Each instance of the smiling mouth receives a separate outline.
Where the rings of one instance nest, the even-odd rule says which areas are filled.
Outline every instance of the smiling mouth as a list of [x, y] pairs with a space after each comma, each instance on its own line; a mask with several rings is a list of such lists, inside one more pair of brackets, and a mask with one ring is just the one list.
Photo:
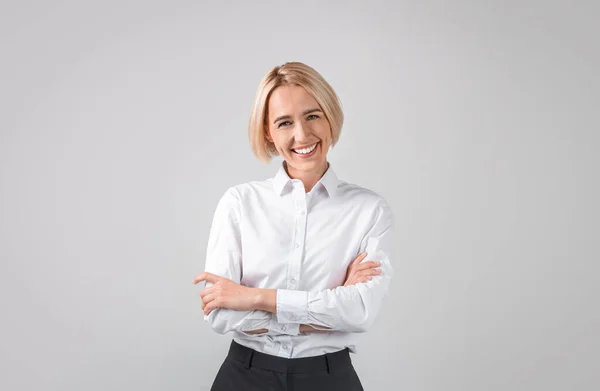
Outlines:
[[317, 142], [308, 147], [299, 149], [292, 149], [293, 152], [297, 154], [302, 156], [305, 155], [309, 155], [313, 153], [316, 149], [319, 143], [320, 142]]

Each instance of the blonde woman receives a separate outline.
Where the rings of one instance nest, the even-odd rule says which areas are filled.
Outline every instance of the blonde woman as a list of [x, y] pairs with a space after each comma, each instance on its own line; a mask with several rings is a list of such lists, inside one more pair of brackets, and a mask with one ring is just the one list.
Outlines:
[[283, 159], [274, 177], [259, 181], [253, 181], [228, 188], [217, 204], [208, 241], [205, 272], [195, 277], [194, 282], [206, 281], [206, 287], [200, 293], [205, 319], [218, 334], [233, 332], [233, 342], [210, 390], [216, 391], [289, 390], [301, 391], [363, 390], [349, 353], [355, 353], [358, 334], [367, 331], [374, 322], [393, 274], [391, 263], [394, 223], [392, 211], [382, 196], [370, 190], [338, 179], [326, 154], [339, 140], [343, 122], [343, 114], [338, 97], [327, 81], [313, 68], [296, 61], [272, 68], [261, 81], [255, 98], [249, 125], [249, 138], [252, 151], [258, 159], [267, 163], [276, 155]]

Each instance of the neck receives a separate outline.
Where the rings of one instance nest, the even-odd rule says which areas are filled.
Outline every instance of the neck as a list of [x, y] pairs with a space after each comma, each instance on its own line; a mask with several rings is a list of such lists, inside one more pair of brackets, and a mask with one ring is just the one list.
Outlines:
[[302, 181], [304, 185], [306, 192], [310, 192], [312, 189], [325, 173], [329, 167], [329, 162], [325, 161], [323, 164], [314, 170], [308, 171], [300, 171], [296, 170], [292, 167], [285, 163], [284, 164], [285, 169], [289, 177], [293, 179], [298, 179]]

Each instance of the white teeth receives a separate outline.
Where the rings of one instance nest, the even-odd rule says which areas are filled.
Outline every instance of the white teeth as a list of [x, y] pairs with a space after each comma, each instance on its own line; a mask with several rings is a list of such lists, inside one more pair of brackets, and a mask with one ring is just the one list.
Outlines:
[[316, 142], [315, 144], [310, 147], [302, 149], [294, 149], [295, 152], [301, 154], [307, 154], [313, 151], [315, 148], [317, 144]]

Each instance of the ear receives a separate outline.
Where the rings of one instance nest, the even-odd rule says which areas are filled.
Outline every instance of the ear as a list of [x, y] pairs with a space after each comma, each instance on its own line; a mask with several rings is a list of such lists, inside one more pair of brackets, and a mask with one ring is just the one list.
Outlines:
[[273, 141], [268, 129], [265, 129], [265, 137], [269, 142], [273, 143]]

